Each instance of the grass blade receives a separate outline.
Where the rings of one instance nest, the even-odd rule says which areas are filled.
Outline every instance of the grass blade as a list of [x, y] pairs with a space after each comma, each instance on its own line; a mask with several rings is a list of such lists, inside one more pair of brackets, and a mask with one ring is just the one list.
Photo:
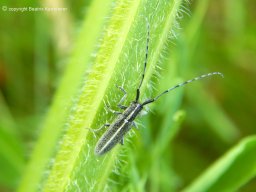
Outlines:
[[256, 136], [252, 136], [244, 139], [237, 145], [215, 163], [204, 173], [200, 177], [184, 190], [184, 192], [201, 192], [208, 191], [206, 192], [225, 191], [236, 191], [242, 186], [256, 175], [256, 152], [255, 154], [256, 148]]

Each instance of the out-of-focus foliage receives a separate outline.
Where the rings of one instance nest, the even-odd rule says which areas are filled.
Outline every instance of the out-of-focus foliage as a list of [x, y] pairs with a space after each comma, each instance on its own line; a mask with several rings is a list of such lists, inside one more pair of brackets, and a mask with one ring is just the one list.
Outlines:
[[[256, 2], [252, 0], [227, 0], [223, 1], [205, 0], [195, 0], [185, 3], [178, 20], [181, 28], [176, 27], [175, 33], [178, 37], [172, 39], [166, 46], [160, 66], [158, 78], [153, 80], [155, 90], [149, 91], [148, 96], [155, 94], [181, 81], [195, 76], [214, 71], [221, 71], [226, 78], [211, 78], [174, 91], [151, 106], [152, 111], [146, 116], [141, 118], [140, 130], [126, 143], [124, 157], [121, 156], [109, 180], [112, 191], [175, 191], [183, 189], [190, 191], [196, 190], [233, 189], [248, 192], [254, 191], [256, 187], [255, 174], [255, 156], [251, 151], [255, 146], [255, 137], [245, 138], [256, 134], [255, 122], [256, 108], [255, 104], [256, 86], [256, 17]], [[85, 67], [76, 73], [70, 74], [70, 78], [83, 73], [90, 68], [93, 61], [82, 56], [96, 54], [100, 44], [99, 37], [105, 29], [106, 25], [92, 20], [88, 21], [93, 11], [91, 5], [98, 6], [94, 14], [107, 20], [111, 17], [111, 12], [97, 0], [70, 3], [59, 0], [52, 2], [47, 0], [39, 1], [28, 1], [2, 1], [0, 5], [0, 112], [0, 191], [12, 191], [16, 189], [28, 169], [27, 166], [34, 148], [41, 135], [41, 128], [45, 123], [45, 119], [67, 64], [74, 62], [78, 63], [86, 60]], [[61, 7], [68, 10], [55, 13], [44, 11], [14, 11], [9, 8], [23, 8], [24, 7]], [[76, 82], [68, 82], [61, 92], [71, 96], [82, 83], [77, 78]], [[89, 38], [92, 47], [84, 49], [83, 44], [78, 44]], [[70, 61], [69, 57], [74, 49], [78, 55], [72, 57], [83, 59]], [[87, 32], [79, 40], [76, 36], [83, 30]], [[70, 106], [64, 105], [63, 113], [69, 111]], [[50, 168], [41, 167], [42, 175]], [[240, 178], [229, 179], [235, 172]], [[58, 108], [65, 102], [62, 98], [58, 98], [60, 102]], [[223, 156], [231, 147], [235, 147], [227, 155]], [[216, 164], [212, 165], [218, 158], [222, 158]], [[52, 111], [51, 119], [54, 120], [54, 111]], [[64, 120], [59, 118], [60, 122], [65, 124]], [[212, 178], [216, 180], [204, 183]], [[86, 30], [80, 27], [86, 25]], [[142, 23], [142, 29], [146, 24]]]

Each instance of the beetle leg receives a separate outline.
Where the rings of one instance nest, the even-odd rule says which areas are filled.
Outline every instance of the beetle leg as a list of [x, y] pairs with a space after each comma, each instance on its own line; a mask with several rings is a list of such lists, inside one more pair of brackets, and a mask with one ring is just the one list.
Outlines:
[[107, 123], [103, 125], [99, 128], [98, 129], [86, 128], [84, 129], [87, 129], [93, 132], [94, 136], [94, 138], [95, 136], [96, 138], [95, 133], [99, 131], [105, 127], [109, 127], [110, 125], [111, 124]]
[[118, 114], [116, 115], [123, 114], [121, 112], [111, 109], [110, 105], [108, 105], [110, 104], [105, 102], [105, 101], [103, 101], [105, 106], [105, 109], [108, 109], [106, 110], [114, 114]]
[[98, 129], [86, 128], [84, 129], [87, 129], [93, 132], [97, 132], [104, 128], [105, 127], [109, 127], [110, 125], [111, 124], [107, 123], [103, 125], [99, 128]]
[[132, 125], [132, 126], [136, 128], [137, 130], [138, 128], [138, 126], [137, 125], [133, 120]]
[[123, 145], [124, 145], [124, 139], [123, 137], [120, 141], [120, 144]]
[[116, 115], [123, 114], [121, 112], [113, 110], [114, 109], [111, 109], [109, 105], [106, 105], [106, 106], [109, 112], [110, 111], [111, 113], [118, 114]]
[[126, 98], [127, 97], [127, 93], [122, 86], [117, 86], [116, 84], [116, 87], [120, 89], [124, 94], [120, 101], [118, 102], [117, 106], [122, 109], [124, 110], [128, 107], [123, 105], [122, 104]]

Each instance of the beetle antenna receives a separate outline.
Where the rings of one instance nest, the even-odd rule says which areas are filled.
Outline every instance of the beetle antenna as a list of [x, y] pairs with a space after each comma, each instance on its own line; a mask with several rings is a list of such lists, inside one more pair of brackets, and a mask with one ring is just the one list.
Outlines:
[[139, 85], [137, 89], [136, 100], [134, 101], [138, 102], [140, 95], [140, 89], [144, 79], [146, 68], [148, 60], [148, 56], [149, 38], [150, 34], [149, 29], [149, 23], [147, 18], [146, 17], [147, 29], [147, 35], [146, 48], [145, 59], [144, 63], [144, 67], [141, 80]]
[[185, 85], [194, 81], [200, 80], [207, 77], [214, 75], [221, 75], [219, 76], [224, 77], [224, 75], [222, 73], [218, 72], [214, 72], [206, 74], [205, 74], [194, 78], [186, 81], [182, 83], [176, 85], [166, 90], [157, 96], [155, 98], [146, 100], [142, 105], [145, 105], [153, 102], [157, 100], [163, 95], [179, 87], [181, 87]]

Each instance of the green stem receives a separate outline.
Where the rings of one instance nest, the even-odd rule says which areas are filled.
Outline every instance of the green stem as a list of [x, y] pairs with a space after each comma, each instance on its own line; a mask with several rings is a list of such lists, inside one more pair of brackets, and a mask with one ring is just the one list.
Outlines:
[[[111, 5], [111, 0], [102, 1], [100, 0], [95, 0], [88, 10], [87, 16], [81, 28], [80, 34], [76, 42], [74, 49], [74, 51], [61, 83], [55, 97], [44, 124], [39, 140], [36, 145], [29, 164], [21, 181], [18, 191], [23, 192], [28, 192], [37, 191], [44, 174], [46, 167], [50, 160], [53, 153], [56, 149], [56, 145], [64, 127], [64, 123], [67, 117], [67, 113], [70, 109], [72, 107], [74, 95], [77, 93], [79, 85], [81, 84], [81, 80], [85, 78], [84, 72], [87, 67], [91, 59], [91, 54], [94, 50], [103, 26], [104, 18], [109, 12]], [[100, 2], [102, 6], [98, 6]], [[90, 33], [88, 33], [88, 29], [90, 29]]]

